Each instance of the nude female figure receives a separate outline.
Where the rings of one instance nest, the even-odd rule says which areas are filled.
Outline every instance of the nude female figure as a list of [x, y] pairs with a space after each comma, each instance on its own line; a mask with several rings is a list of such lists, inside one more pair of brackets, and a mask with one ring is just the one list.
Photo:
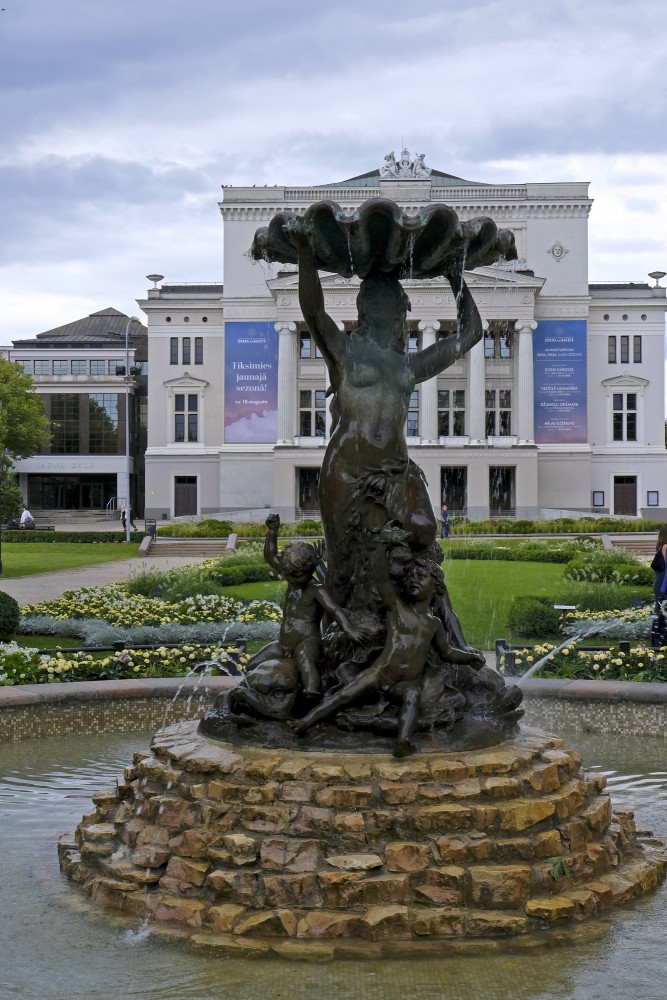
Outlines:
[[415, 386], [437, 375], [466, 353], [483, 337], [482, 320], [459, 267], [447, 276], [457, 301], [457, 331], [420, 352], [408, 355], [406, 321], [410, 303], [397, 278], [377, 271], [362, 280], [357, 300], [359, 326], [350, 334], [342, 332], [325, 310], [324, 297], [308, 228], [301, 219], [292, 219], [285, 227], [298, 251], [300, 305], [306, 322], [327, 364], [335, 399], [336, 421], [322, 464], [320, 480], [320, 502], [327, 548], [328, 570], [327, 585], [333, 599], [344, 606], [361, 604], [368, 593], [370, 553], [366, 552], [368, 537], [392, 521], [402, 528], [411, 549], [426, 549], [436, 538], [436, 521], [422, 472], [408, 457], [405, 427], [410, 396]]

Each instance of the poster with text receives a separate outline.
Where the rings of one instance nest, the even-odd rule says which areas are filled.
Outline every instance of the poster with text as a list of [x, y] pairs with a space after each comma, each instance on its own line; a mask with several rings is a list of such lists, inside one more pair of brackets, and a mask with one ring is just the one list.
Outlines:
[[586, 320], [552, 321], [539, 321], [533, 337], [534, 383], [534, 431], [536, 444], [574, 444], [587, 442], [586, 338]]
[[226, 443], [275, 443], [277, 436], [278, 354], [278, 335], [272, 322], [225, 322], [225, 401], [224, 414]]

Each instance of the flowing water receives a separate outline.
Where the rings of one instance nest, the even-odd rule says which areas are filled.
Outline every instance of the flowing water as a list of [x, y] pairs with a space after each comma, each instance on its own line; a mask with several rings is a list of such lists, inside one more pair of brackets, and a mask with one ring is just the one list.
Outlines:
[[[154, 940], [148, 924], [138, 921], [133, 928], [120, 927], [83, 907], [81, 895], [60, 876], [56, 855], [57, 836], [72, 829], [90, 806], [91, 793], [114, 783], [137, 749], [146, 749], [150, 734], [66, 738], [0, 745], [0, 849], [2, 860], [0, 923], [0, 1000], [37, 997], [41, 1000], [153, 1000], [312, 1000], [316, 996], [343, 1000], [587, 1000], [663, 1000], [667, 995], [667, 969], [663, 957], [667, 928], [667, 890], [663, 888], [631, 909], [617, 911], [600, 939], [578, 943], [539, 951], [498, 950], [490, 943], [488, 955], [453, 957], [433, 959], [371, 962], [294, 963], [275, 958], [266, 960], [212, 957]], [[635, 808], [639, 827], [667, 836], [667, 746], [662, 740], [605, 738], [571, 733], [566, 740], [582, 752], [589, 768], [605, 772], [617, 808]]]

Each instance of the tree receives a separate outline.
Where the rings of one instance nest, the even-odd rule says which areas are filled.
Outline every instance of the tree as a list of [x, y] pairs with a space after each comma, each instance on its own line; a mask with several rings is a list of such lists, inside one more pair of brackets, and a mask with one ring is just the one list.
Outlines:
[[28, 457], [36, 453], [49, 439], [49, 422], [45, 415], [42, 401], [34, 390], [30, 376], [21, 371], [19, 366], [0, 357], [0, 454], [8, 457], [12, 460]]
[[15, 517], [20, 513], [24, 501], [23, 496], [16, 477], [11, 470], [11, 464], [9, 460], [5, 458], [4, 463], [0, 457], [0, 519], [4, 520], [9, 517]]

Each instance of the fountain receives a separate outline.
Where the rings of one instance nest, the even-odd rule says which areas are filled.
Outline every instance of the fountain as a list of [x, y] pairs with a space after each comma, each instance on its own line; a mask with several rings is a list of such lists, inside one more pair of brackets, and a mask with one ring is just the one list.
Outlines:
[[[280, 637], [254, 655], [244, 679], [196, 723], [184, 723], [158, 731], [148, 753], [139, 752], [116, 788], [94, 796], [95, 809], [60, 845], [61, 868], [98, 903], [221, 951], [272, 951], [289, 957], [376, 956], [441, 952], [501, 937], [527, 941], [532, 931], [551, 935], [657, 886], [666, 871], [662, 845], [639, 843], [631, 813], [613, 813], [602, 779], [584, 774], [579, 756], [554, 736], [520, 726], [522, 692], [485, 664], [482, 654], [467, 643], [446, 591], [434, 516], [422, 473], [408, 455], [404, 429], [411, 390], [463, 357], [483, 336], [482, 321], [465, 281], [465, 270], [516, 256], [512, 235], [485, 218], [461, 223], [452, 209], [438, 204], [408, 216], [393, 202], [376, 198], [349, 216], [331, 202], [316, 203], [301, 217], [279, 214], [255, 238], [251, 254], [257, 259], [298, 263], [300, 308], [329, 369], [332, 427], [320, 480], [325, 549], [294, 541], [279, 552], [277, 515], [267, 517], [265, 560], [288, 581]], [[399, 279], [447, 276], [456, 302], [457, 330], [421, 352], [407, 355], [405, 321], [410, 305]], [[358, 329], [345, 334], [325, 312], [319, 269], [360, 277]]]

